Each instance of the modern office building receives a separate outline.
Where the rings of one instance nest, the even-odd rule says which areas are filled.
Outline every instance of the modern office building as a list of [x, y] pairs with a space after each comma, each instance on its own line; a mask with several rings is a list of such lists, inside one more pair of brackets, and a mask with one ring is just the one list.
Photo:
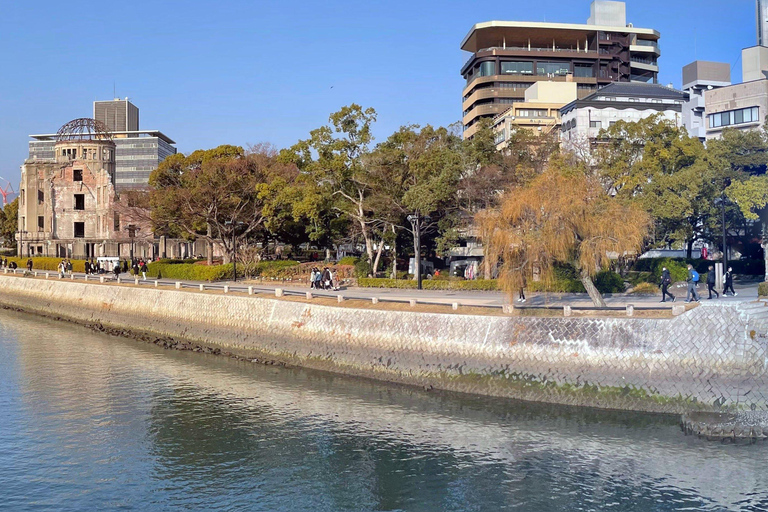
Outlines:
[[519, 129], [526, 129], [538, 136], [552, 134], [559, 135], [561, 123], [560, 110], [563, 106], [577, 99], [577, 84], [573, 82], [562, 82], [540, 81], [530, 86], [525, 92], [524, 101], [513, 103], [511, 107], [495, 118], [493, 127], [497, 149], [502, 150], [506, 147], [511, 136]]
[[688, 99], [683, 105], [682, 112], [683, 124], [691, 137], [697, 137], [702, 141], [706, 140], [707, 128], [705, 113], [706, 108], [705, 101], [705, 92], [711, 90], [731, 85], [730, 72], [730, 64], [724, 63], [701, 61], [696, 61], [684, 66], [682, 73], [682, 88], [688, 95]]
[[635, 122], [659, 113], [663, 119], [671, 121], [678, 127], [682, 126], [682, 107], [687, 99], [687, 94], [682, 91], [656, 84], [634, 83], [613, 83], [584, 98], [572, 102], [561, 109], [562, 126], [561, 131], [561, 146], [566, 149], [574, 150], [583, 147], [589, 148], [596, 140], [601, 129], [608, 128], [618, 121]]
[[657, 82], [660, 33], [651, 29], [637, 28], [626, 22], [625, 4], [621, 2], [595, 0], [591, 7], [591, 15], [586, 24], [547, 23], [508, 21], [490, 21], [474, 25], [461, 43], [461, 49], [472, 54], [460, 71], [467, 83], [463, 91], [463, 115], [464, 137], [469, 138], [474, 134], [480, 119], [497, 116], [513, 104], [524, 100], [525, 90], [538, 81], [565, 81], [568, 75], [572, 75], [580, 97], [587, 97], [601, 86], [614, 82]]
[[93, 118], [102, 123], [113, 133], [139, 131], [139, 109], [126, 98], [123, 100], [118, 98], [108, 101], [95, 101], [93, 107]]
[[[174, 141], [158, 130], [140, 130], [138, 124], [139, 110], [127, 100], [94, 102], [94, 115], [103, 117], [97, 120], [106, 126], [115, 145], [115, 176], [114, 184], [117, 191], [146, 188], [151, 173], [165, 158], [177, 152]], [[54, 149], [58, 134], [47, 133], [29, 136], [34, 140], [29, 142], [29, 156], [31, 160], [51, 161], [55, 159]]]

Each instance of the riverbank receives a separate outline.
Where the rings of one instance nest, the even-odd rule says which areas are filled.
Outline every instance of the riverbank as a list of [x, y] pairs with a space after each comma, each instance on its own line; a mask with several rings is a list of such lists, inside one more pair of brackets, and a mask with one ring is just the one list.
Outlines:
[[618, 409], [675, 413], [768, 408], [768, 380], [765, 367], [768, 319], [762, 317], [764, 305], [708, 303], [673, 319], [520, 317], [440, 314], [336, 307], [258, 297], [190, 292], [185, 290], [112, 285], [0, 274], [0, 302], [4, 306], [68, 320], [151, 341], [157, 340], [171, 348], [186, 348], [277, 364], [292, 365], [418, 386], [535, 401]]

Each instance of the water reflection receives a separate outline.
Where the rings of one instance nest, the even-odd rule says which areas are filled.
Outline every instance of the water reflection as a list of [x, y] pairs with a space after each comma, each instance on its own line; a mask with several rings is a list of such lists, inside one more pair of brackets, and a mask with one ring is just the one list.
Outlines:
[[265, 367], [216, 357], [170, 351], [16, 313], [0, 312], [0, 465], [0, 485], [12, 510], [51, 508], [58, 510], [133, 509], [281, 510], [629, 510], [768, 510], [768, 446], [721, 446], [683, 437], [672, 417], [592, 411], [432, 393], [311, 372]]

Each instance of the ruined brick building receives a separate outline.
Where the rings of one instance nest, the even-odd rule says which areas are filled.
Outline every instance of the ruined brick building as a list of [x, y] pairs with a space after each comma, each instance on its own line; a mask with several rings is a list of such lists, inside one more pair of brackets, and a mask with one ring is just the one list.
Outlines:
[[123, 191], [122, 196], [116, 190], [116, 145], [112, 135], [105, 124], [94, 119], [80, 118], [65, 124], [56, 134], [52, 158], [30, 158], [22, 165], [19, 198], [19, 211], [17, 241], [18, 254], [23, 255], [80, 258], [93, 258], [105, 256], [156, 258], [161, 257], [186, 257], [204, 253], [204, 244], [194, 244], [181, 240], [168, 240], [154, 235], [147, 211], [131, 203], [131, 193], [143, 193], [135, 191]]

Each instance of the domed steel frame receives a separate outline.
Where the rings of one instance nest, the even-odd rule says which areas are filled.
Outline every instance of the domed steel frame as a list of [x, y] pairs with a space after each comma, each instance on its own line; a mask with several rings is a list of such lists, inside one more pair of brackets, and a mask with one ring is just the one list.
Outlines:
[[79, 118], [71, 121], [62, 126], [58, 131], [56, 137], [57, 142], [72, 141], [112, 141], [112, 136], [107, 126], [103, 123], [97, 120], [89, 118]]

